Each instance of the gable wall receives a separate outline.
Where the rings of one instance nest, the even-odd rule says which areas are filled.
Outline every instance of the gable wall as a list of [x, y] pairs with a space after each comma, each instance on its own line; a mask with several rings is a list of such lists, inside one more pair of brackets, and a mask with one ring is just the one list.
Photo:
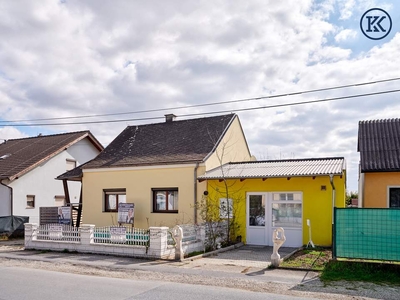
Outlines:
[[[152, 168], [139, 168], [111, 170], [104, 169], [96, 170], [84, 170], [83, 183], [83, 222], [87, 224], [94, 224], [97, 226], [108, 226], [117, 225], [117, 213], [104, 212], [104, 189], [117, 189], [122, 188], [126, 189], [126, 202], [135, 204], [134, 228], [147, 228], [150, 226], [167, 226], [172, 227], [177, 224], [194, 223], [194, 173], [195, 165], [186, 165]], [[153, 213], [152, 200], [152, 188], [178, 188], [178, 213]], [[198, 184], [197, 194], [200, 198], [205, 189], [206, 182]], [[198, 167], [198, 174], [204, 173], [204, 167]]]
[[375, 173], [364, 173], [364, 180], [363, 203], [363, 207], [368, 208], [388, 208], [388, 186], [400, 186], [400, 172], [377, 172]]
[[[92, 158], [99, 153], [87, 139], [83, 139], [44, 163], [17, 179], [16, 179], [9, 184], [13, 189], [13, 211], [14, 215], [25, 216], [29, 216], [29, 222], [34, 223], [39, 223], [39, 207], [44, 206], [55, 206], [55, 195], [64, 195], [63, 182], [55, 178], [66, 171], [66, 159], [71, 159], [76, 160], [78, 165], [86, 162], [88, 157]], [[80, 182], [68, 182], [71, 202], [78, 203], [80, 194]], [[35, 195], [35, 208], [26, 208], [26, 199], [27, 195]]]
[[206, 161], [206, 169], [207, 171], [220, 166], [226, 163], [231, 162], [246, 161], [250, 161], [251, 155], [248, 149], [246, 140], [244, 135], [238, 118], [236, 117], [227, 131], [222, 140], [218, 146], [216, 151], [210, 155], [210, 156]]
[[[236, 180], [228, 180], [229, 192], [229, 197], [236, 201], [239, 230], [237, 235], [242, 235], [242, 240], [246, 241], [246, 193], [251, 192], [302, 192], [303, 196], [303, 211], [302, 215], [303, 221], [303, 244], [308, 244], [308, 228], [306, 220], [310, 218], [312, 229], [312, 239], [315, 245], [330, 246], [332, 242], [332, 185], [331, 187], [329, 176], [321, 176], [314, 179], [311, 177], [293, 177], [289, 180], [286, 178], [269, 178], [264, 181], [261, 179], [245, 179], [244, 181]], [[336, 192], [336, 207], [345, 207], [345, 177], [335, 176], [334, 181]], [[225, 191], [223, 183], [216, 180], [208, 180], [209, 199], [215, 200], [226, 197], [216, 190]], [[321, 191], [321, 185], [326, 185], [326, 191]]]

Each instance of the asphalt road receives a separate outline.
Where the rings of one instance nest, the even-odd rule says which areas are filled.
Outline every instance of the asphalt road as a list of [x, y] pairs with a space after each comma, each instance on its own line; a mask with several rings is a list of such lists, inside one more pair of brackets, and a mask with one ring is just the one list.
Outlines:
[[113, 299], [129, 300], [140, 299], [144, 300], [149, 299], [161, 299], [166, 300], [179, 299], [202, 300], [207, 299], [232, 300], [236, 300], [250, 299], [248, 300], [269, 299], [285, 300], [292, 299], [309, 299], [304, 298], [267, 293], [259, 293], [227, 288], [157, 281], [145, 281], [72, 274], [51, 271], [30, 269], [19, 267], [0, 267], [0, 300], [22, 300], [27, 299], [34, 300], [53, 299], [64, 300], [71, 299], [78, 300], [83, 299], [87, 300], [94, 299], [98, 300]]

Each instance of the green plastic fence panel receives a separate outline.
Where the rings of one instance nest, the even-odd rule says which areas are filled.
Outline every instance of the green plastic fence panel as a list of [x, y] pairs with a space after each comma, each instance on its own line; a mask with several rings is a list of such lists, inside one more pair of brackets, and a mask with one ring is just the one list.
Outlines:
[[334, 252], [338, 258], [370, 259], [373, 260], [400, 261], [400, 209], [347, 208], [335, 208], [334, 241]]

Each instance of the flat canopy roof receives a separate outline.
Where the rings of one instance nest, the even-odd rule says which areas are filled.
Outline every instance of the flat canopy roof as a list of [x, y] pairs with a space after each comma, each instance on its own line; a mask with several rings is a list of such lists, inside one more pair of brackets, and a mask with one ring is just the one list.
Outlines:
[[301, 159], [279, 160], [259, 161], [241, 162], [229, 163], [206, 172], [204, 175], [198, 176], [197, 180], [216, 179], [231, 179], [281, 177], [310, 176], [335, 175], [343, 175], [343, 173], [346, 168], [344, 157], [333, 157], [329, 158], [317, 158]]

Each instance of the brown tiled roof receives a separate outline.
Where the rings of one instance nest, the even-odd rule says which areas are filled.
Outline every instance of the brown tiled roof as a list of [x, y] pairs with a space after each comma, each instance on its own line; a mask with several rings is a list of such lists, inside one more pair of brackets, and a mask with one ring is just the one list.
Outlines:
[[89, 168], [100, 168], [151, 165], [169, 164], [199, 162], [203, 161], [214, 149], [229, 126], [236, 116], [235, 114], [167, 122], [135, 126], [129, 126], [120, 134], [94, 159], [83, 167], [84, 169]]
[[400, 119], [388, 119], [384, 120], [359, 121], [358, 142], [358, 151], [360, 152], [361, 172], [384, 171], [400, 171]]
[[34, 168], [62, 151], [70, 146], [87, 137], [91, 140], [95, 147], [100, 151], [104, 148], [102, 146], [89, 131], [82, 131], [78, 132], [75, 132], [51, 135], [46, 135], [27, 138], [15, 139], [8, 140], [0, 144], [0, 179], [7, 179], [12, 180], [28, 172]]

